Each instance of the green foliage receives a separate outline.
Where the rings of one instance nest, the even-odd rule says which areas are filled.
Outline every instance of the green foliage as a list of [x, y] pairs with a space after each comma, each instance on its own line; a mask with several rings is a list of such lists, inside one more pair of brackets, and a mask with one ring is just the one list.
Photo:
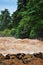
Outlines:
[[[43, 0], [18, 0], [18, 6], [16, 11], [12, 13], [14, 14], [11, 15], [11, 17], [9, 12], [6, 8], [5, 10], [1, 12], [0, 19], [0, 34], [3, 34], [5, 36], [13, 36], [17, 38], [43, 38]], [[8, 33], [7, 34], [7, 32], [8, 32]]]
[[[1, 27], [3, 27], [1, 28], [3, 30], [8, 27], [9, 22], [11, 22], [11, 17], [10, 17], [10, 14], [9, 11], [6, 9], [4, 11], [1, 11], [1, 15], [0, 16], [1, 18], [0, 18], [0, 21], [1, 21]], [[2, 28], [3, 28], [3, 29]]]
[[12, 28], [10, 33], [11, 33], [12, 36], [16, 35], [15, 34], [15, 28]]
[[13, 27], [17, 27], [19, 22], [22, 18], [22, 15], [20, 13], [16, 12], [15, 11], [12, 15]]
[[17, 28], [16, 33], [17, 38], [29, 38], [30, 28], [31, 30], [30, 24], [29, 26], [30, 18], [31, 17], [24, 17], [20, 22]]
[[9, 29], [5, 29], [4, 31], [0, 31], [0, 36], [3, 36], [1, 37], [6, 36], [11, 36], [10, 31]]
[[16, 10], [21, 11], [27, 10], [26, 9], [26, 7], [28, 0], [18, 0], [18, 9]]
[[29, 38], [37, 38], [37, 33], [35, 29], [36, 28], [32, 28], [30, 32]]

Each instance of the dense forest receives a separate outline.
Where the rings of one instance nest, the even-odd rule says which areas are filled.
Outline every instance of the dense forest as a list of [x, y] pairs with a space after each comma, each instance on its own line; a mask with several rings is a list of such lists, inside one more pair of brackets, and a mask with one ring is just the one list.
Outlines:
[[10, 13], [8, 10], [9, 9], [6, 9], [2, 11], [1, 10], [0, 19], [0, 36], [13, 36], [17, 38], [43, 38], [43, 0], [18, 0], [17, 5], [17, 10], [14, 12], [13, 13], [11, 16]]

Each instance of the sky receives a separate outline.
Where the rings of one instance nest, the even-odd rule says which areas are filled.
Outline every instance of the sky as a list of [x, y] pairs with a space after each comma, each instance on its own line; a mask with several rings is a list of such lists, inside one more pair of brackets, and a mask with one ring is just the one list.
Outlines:
[[11, 14], [15, 11], [16, 11], [17, 7], [17, 0], [0, 0], [0, 14], [2, 10], [7, 9], [9, 10]]

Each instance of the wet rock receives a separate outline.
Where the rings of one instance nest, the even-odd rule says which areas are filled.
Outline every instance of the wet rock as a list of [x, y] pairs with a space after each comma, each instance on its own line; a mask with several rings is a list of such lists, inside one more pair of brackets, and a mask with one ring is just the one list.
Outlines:
[[37, 60], [33, 60], [27, 65], [43, 65], [43, 60], [39, 58], [35, 59]]
[[43, 53], [39, 52], [40, 53], [35, 53], [33, 54], [35, 57], [43, 59]]
[[21, 59], [24, 61], [22, 62], [26, 64], [30, 62], [31, 58], [31, 56], [32, 55], [28, 54], [26, 55]]
[[21, 59], [26, 55], [23, 53], [19, 53], [15, 56], [19, 59]]
[[9, 60], [10, 58], [10, 54], [7, 54], [5, 57], [5, 59]]
[[0, 61], [0, 65], [5, 65], [5, 63], [1, 62]]
[[15, 54], [7, 54], [5, 58], [6, 59], [14, 59], [16, 57]]
[[0, 52], [0, 62], [4, 60], [5, 60], [5, 58]]
[[[35, 64], [39, 65], [43, 65], [43, 59], [39, 58], [40, 56], [41, 58], [41, 53], [39, 57], [34, 56], [34, 54], [29, 54], [19, 53], [17, 54], [8, 54], [4, 57], [5, 59], [2, 61], [1, 59], [0, 65], [37, 65]], [[3, 59], [3, 58], [1, 58], [2, 56], [4, 55], [0, 54], [0, 58]], [[38, 52], [38, 54], [39, 54], [39, 53]]]
[[7, 65], [20, 65], [19, 61], [16, 57], [15, 59], [13, 59], [2, 61]]
[[23, 63], [27, 64], [33, 60], [37, 59], [32, 55], [31, 54], [27, 54], [22, 58], [23, 62]]
[[16, 57], [16, 55], [15, 54], [11, 54], [10, 57], [10, 59], [15, 59]]

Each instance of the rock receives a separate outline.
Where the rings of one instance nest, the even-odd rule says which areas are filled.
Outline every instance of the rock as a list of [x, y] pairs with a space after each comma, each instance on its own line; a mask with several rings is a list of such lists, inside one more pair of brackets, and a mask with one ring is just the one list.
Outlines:
[[26, 64], [30, 62], [31, 62], [31, 61], [36, 59], [35, 56], [34, 56], [30, 54], [26, 54], [22, 59], [24, 61], [22, 62]]
[[15, 59], [16, 57], [16, 55], [15, 54], [11, 54], [10, 57], [10, 59]]
[[0, 52], [0, 62], [4, 60], [5, 60], [5, 58]]
[[39, 58], [35, 59], [37, 60], [33, 60], [27, 65], [43, 65], [43, 60]]
[[[36, 56], [38, 55], [34, 56], [34, 54], [29, 54], [20, 53], [16, 54], [8, 54], [5, 56], [3, 56], [1, 53], [0, 56], [0, 62], [1, 60], [0, 65], [37, 65], [35, 64], [39, 65], [43, 65], [43, 59], [39, 58], [40, 57], [42, 56], [43, 58], [42, 54], [43, 56], [42, 52], [40, 55], [38, 52], [39, 56], [37, 58]], [[4, 58], [4, 61], [3, 59]]]
[[14, 54], [7, 54], [5, 57], [5, 59], [12, 59], [16, 58], [16, 55]]
[[15, 56], [19, 59], [21, 59], [26, 55], [23, 53], [19, 53]]
[[31, 61], [31, 55], [29, 54], [27, 54], [22, 58], [23, 62], [23, 63], [27, 64], [28, 63]]
[[1, 62], [0, 61], [0, 65], [5, 65], [5, 63]]
[[35, 57], [43, 59], [43, 53], [39, 52], [40, 53], [35, 53], [33, 54]]
[[10, 58], [10, 54], [7, 54], [5, 57], [5, 59], [9, 60]]

